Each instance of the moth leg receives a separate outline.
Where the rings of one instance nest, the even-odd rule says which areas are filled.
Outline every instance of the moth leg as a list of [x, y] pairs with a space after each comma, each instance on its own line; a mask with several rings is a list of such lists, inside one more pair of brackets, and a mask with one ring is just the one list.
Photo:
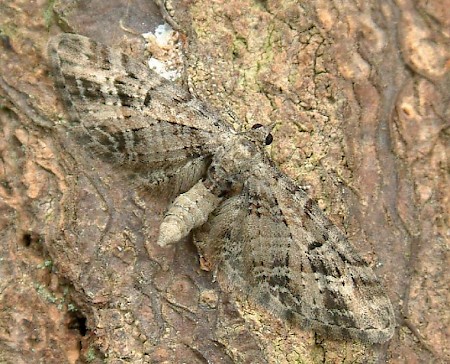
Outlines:
[[178, 196], [172, 204], [165, 216], [163, 221], [160, 226], [159, 236], [157, 241], [158, 245], [163, 247], [177, 242], [188, 235], [191, 230], [204, 224], [208, 219], [209, 215], [220, 203], [222, 199], [213, 194], [205, 186], [201, 180], [188, 191]]

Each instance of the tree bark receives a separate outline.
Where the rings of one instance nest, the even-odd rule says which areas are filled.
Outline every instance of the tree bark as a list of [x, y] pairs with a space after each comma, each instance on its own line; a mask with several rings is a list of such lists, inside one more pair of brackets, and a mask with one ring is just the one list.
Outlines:
[[0, 4], [0, 101], [0, 208], [1, 238], [0, 253], [0, 363], [98, 363], [259, 363], [428, 362], [449, 360], [448, 274], [449, 188], [449, 71], [448, 4], [437, 0], [417, 3], [372, 1], [362, 3], [329, 1], [173, 1], [173, 15], [180, 29], [187, 85], [196, 96], [215, 107], [240, 128], [277, 121], [271, 155], [279, 167], [311, 192], [333, 222], [340, 226], [382, 280], [397, 312], [398, 326], [393, 339], [383, 346], [328, 340], [279, 320], [263, 309], [239, 299], [239, 293], [227, 291], [201, 261], [190, 239], [166, 250], [156, 246], [157, 230], [170, 199], [133, 187], [133, 182], [109, 165], [86, 154], [64, 131], [64, 112], [53, 85], [46, 57], [47, 40], [64, 30], [84, 35], [144, 58], [143, 41], [137, 34], [150, 31], [162, 21], [157, 8], [147, 2], [93, 1], [20, 2], [13, 0]]

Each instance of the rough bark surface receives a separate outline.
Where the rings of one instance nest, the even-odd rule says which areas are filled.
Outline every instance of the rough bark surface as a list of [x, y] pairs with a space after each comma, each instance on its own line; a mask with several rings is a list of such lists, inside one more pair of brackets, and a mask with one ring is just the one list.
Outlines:
[[168, 250], [156, 246], [157, 231], [169, 199], [129, 187], [133, 184], [108, 165], [90, 157], [67, 137], [57, 120], [66, 117], [54, 89], [45, 55], [47, 39], [63, 30], [82, 34], [142, 57], [142, 42], [129, 31], [150, 32], [160, 21], [157, 8], [147, 2], [93, 1], [22, 2], [14, 0], [0, 3], [0, 157], [0, 363], [100, 363], [298, 363], [388, 362], [395, 363], [450, 361], [449, 340], [448, 250], [450, 75], [448, 1], [409, 2], [265, 1], [173, 1], [174, 17], [182, 29], [189, 87], [199, 98], [218, 107], [226, 116], [231, 108], [246, 125], [279, 121], [271, 154], [282, 169], [309, 189], [332, 220], [340, 226], [382, 279], [396, 310], [399, 325], [393, 340], [382, 346], [325, 340], [311, 332], [292, 327], [220, 288], [211, 272], [206, 271], [189, 239]]

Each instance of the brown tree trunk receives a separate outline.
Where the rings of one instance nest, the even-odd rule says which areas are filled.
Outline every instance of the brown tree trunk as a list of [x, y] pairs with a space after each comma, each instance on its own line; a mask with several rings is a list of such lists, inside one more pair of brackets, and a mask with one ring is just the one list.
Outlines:
[[309, 189], [329, 217], [344, 230], [355, 247], [369, 261], [384, 284], [396, 310], [398, 325], [394, 339], [382, 346], [326, 340], [281, 321], [262, 310], [221, 289], [212, 272], [204, 271], [193, 243], [189, 239], [168, 250], [155, 245], [159, 224], [169, 200], [133, 188], [133, 183], [102, 161], [92, 159], [66, 135], [60, 121], [65, 116], [51, 80], [45, 52], [48, 39], [64, 30], [85, 35], [143, 57], [142, 41], [135, 34], [151, 31], [161, 22], [157, 8], [145, 1], [20, 2], [15, 0], [0, 3], [0, 103], [0, 224], [0, 363], [73, 363], [77, 362], [146, 363], [307, 363], [376, 362], [403, 363], [449, 360], [448, 272], [449, 190], [449, 69], [450, 61], [448, 1], [409, 2], [265, 1], [174, 1], [174, 16], [184, 34], [179, 35], [189, 87], [201, 99], [219, 109], [227, 118], [233, 108], [237, 126], [245, 128], [255, 123], [279, 122], [270, 154], [281, 169]]

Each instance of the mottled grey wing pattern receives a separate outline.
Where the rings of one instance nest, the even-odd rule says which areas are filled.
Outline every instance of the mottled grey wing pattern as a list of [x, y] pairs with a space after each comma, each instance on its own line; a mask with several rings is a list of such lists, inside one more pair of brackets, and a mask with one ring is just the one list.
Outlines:
[[[395, 326], [392, 306], [373, 272], [355, 251], [343, 235], [325, 216], [315, 203], [290, 179], [276, 169], [262, 151], [253, 153], [258, 147], [255, 143], [270, 144], [270, 139], [257, 139], [261, 124], [252, 129], [257, 134], [238, 134], [190, 94], [123, 54], [79, 35], [63, 34], [49, 42], [49, 53], [58, 86], [70, 117], [69, 130], [79, 143], [89, 148], [95, 155], [134, 174], [132, 181], [152, 187], [167, 186], [171, 194], [188, 191], [175, 200], [160, 228], [161, 245], [172, 243], [171, 237], [184, 234], [208, 220], [203, 226], [195, 231], [196, 244], [208, 261], [215, 262], [226, 274], [229, 284], [279, 316], [333, 337], [350, 338], [374, 343], [383, 342], [391, 337]], [[237, 178], [226, 195], [216, 196], [201, 179], [210, 165], [223, 174], [207, 174], [209, 186]]]
[[210, 157], [221, 143], [225, 133], [235, 133], [233, 129], [222, 121], [202, 103], [181, 88], [159, 76], [144, 65], [115, 50], [82, 36], [73, 34], [62, 34], [52, 39], [49, 44], [49, 56], [55, 76], [56, 83], [69, 114], [71, 124], [70, 130], [77, 140], [101, 158], [109, 162], [147, 173], [142, 179], [151, 184], [158, 184], [161, 179], [170, 180], [170, 176], [178, 176], [182, 173], [199, 176], [204, 172]]
[[260, 165], [255, 168], [255, 174], [248, 179], [241, 194], [226, 201], [216, 210], [205, 225], [195, 232], [196, 243], [207, 259], [219, 262], [219, 268], [223, 270], [234, 289], [240, 289], [247, 295], [281, 317], [297, 323], [303, 328], [310, 328], [325, 335], [337, 338], [351, 338], [373, 343], [386, 341], [392, 336], [394, 327], [392, 306], [374, 273], [348, 242], [344, 235], [326, 218], [315, 202], [289, 178], [268, 165]]

